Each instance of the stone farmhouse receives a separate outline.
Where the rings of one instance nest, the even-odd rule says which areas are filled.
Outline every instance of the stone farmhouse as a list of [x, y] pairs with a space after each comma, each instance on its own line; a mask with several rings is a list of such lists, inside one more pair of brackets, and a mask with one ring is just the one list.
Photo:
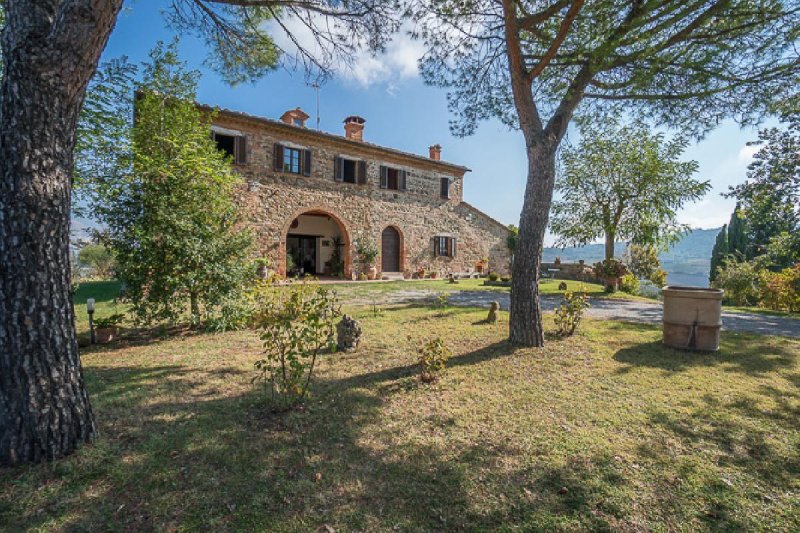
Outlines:
[[469, 168], [441, 160], [441, 146], [430, 146], [428, 158], [364, 142], [365, 119], [352, 115], [344, 119], [344, 136], [317, 131], [306, 127], [308, 115], [298, 108], [285, 113], [278, 121], [233, 111], [216, 109], [212, 125], [212, 134], [219, 148], [231, 155], [236, 169], [244, 176], [247, 185], [241, 196], [247, 221], [254, 229], [261, 254], [270, 260], [274, 269], [283, 275], [304, 274], [350, 278], [371, 269], [359, 259], [359, 244], [370, 244], [379, 251], [372, 274], [389, 279], [416, 277], [421, 270], [441, 276], [491, 270], [505, 275], [509, 269], [508, 231], [505, 226], [463, 201], [464, 177]]

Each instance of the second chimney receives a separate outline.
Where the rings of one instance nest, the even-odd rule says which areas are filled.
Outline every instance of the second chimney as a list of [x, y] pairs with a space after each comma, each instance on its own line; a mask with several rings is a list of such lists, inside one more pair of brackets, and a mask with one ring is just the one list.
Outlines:
[[429, 157], [434, 160], [440, 160], [441, 158], [441, 153], [442, 147], [438, 144], [434, 144], [436, 145], [431, 145], [429, 148]]
[[345, 138], [358, 141], [363, 141], [363, 134], [365, 119], [359, 116], [349, 116], [344, 119]]

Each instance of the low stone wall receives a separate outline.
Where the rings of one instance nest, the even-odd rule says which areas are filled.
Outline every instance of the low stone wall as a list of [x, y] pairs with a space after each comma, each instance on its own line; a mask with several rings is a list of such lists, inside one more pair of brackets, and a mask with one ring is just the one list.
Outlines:
[[572, 263], [566, 263], [542, 262], [540, 269], [541, 277], [563, 280], [583, 281], [589, 283], [602, 283], [599, 279], [594, 276], [592, 267], [588, 264]]

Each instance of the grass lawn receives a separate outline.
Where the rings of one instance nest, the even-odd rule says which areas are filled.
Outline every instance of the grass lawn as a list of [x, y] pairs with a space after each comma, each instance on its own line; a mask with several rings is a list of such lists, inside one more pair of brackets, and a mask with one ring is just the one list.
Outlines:
[[[725, 333], [718, 354], [689, 354], [661, 347], [659, 327], [587, 320], [574, 338], [550, 341], [545, 349], [515, 349], [504, 343], [507, 315], [495, 326], [480, 324], [486, 311], [461, 308], [442, 311], [420, 306], [389, 308], [376, 317], [367, 309], [350, 309], [363, 324], [365, 338], [358, 353], [324, 355], [306, 407], [284, 415], [268, 415], [259, 392], [249, 383], [260, 344], [254, 333], [198, 334], [84, 350], [85, 375], [100, 427], [100, 441], [67, 459], [51, 464], [0, 471], [0, 530], [240, 530], [314, 531], [327, 525], [338, 531], [551, 530], [798, 530], [800, 526], [800, 340]], [[416, 348], [426, 339], [440, 334], [456, 354], [439, 382], [424, 386], [415, 377]]]

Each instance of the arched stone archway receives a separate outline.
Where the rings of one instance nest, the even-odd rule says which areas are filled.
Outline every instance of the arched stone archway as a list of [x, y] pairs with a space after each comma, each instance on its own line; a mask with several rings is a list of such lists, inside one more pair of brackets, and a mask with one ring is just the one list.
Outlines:
[[380, 263], [382, 272], [403, 272], [405, 269], [405, 263], [404, 240], [402, 231], [395, 225], [389, 225], [384, 228], [381, 234]]
[[286, 223], [281, 234], [279, 267], [281, 275], [306, 274], [317, 276], [338, 275], [336, 262], [337, 238], [341, 241], [338, 248], [341, 265], [341, 276], [348, 279], [351, 275], [352, 268], [350, 232], [342, 219], [327, 206], [312, 206], [296, 211]]

